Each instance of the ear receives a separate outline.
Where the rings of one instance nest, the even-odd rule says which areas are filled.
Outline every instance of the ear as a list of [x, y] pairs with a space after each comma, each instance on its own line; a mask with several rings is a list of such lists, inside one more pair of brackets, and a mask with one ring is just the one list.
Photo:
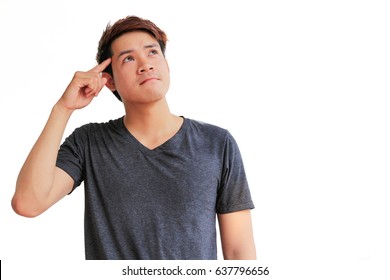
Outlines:
[[105, 86], [111, 90], [111, 91], [115, 91], [116, 89], [113, 77], [108, 73], [107, 72], [103, 72], [102, 75], [102, 77], [107, 79], [107, 82]]
[[166, 61], [167, 66], [168, 70], [169, 74], [170, 73], [170, 69], [169, 64], [167, 59], [165, 59]]

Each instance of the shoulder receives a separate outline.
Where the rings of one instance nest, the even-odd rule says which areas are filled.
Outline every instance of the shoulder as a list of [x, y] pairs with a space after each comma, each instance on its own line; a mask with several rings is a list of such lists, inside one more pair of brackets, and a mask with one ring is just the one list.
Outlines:
[[108, 122], [93, 122], [85, 124], [80, 126], [75, 129], [75, 132], [83, 133], [87, 133], [87, 134], [99, 131], [120, 130], [123, 125], [123, 117], [117, 119], [106, 121]]
[[229, 133], [228, 130], [219, 126], [205, 122], [198, 120], [190, 119], [186, 119], [189, 125], [189, 128], [194, 132], [196, 132], [202, 134], [206, 134], [214, 136], [222, 137], [226, 137]]
[[229, 142], [235, 143], [234, 137], [232, 135], [229, 130], [223, 127], [213, 124], [197, 120], [191, 119], [185, 119], [187, 120], [190, 133], [195, 137], [215, 143], [219, 145], [224, 145]]
[[85, 140], [91, 138], [99, 138], [104, 137], [108, 135], [123, 134], [123, 120], [122, 122], [123, 117], [116, 119], [105, 122], [93, 122], [82, 125], [78, 127], [74, 130], [70, 136], [71, 137], [81, 140]]

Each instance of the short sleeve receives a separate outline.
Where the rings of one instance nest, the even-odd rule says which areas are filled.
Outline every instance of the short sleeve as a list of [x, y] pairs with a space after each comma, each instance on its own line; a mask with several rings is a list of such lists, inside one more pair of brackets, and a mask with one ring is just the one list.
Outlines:
[[73, 178], [74, 182], [73, 190], [81, 184], [84, 179], [84, 173], [83, 169], [84, 163], [84, 145], [86, 137], [84, 130], [82, 128], [78, 128], [69, 136], [68, 136], [60, 147], [57, 158], [56, 165], [67, 173]]
[[216, 209], [217, 213], [221, 214], [255, 208], [252, 200], [243, 162], [239, 148], [236, 142], [231, 134], [227, 131], [227, 135], [224, 148], [223, 163], [223, 168], [218, 192]]

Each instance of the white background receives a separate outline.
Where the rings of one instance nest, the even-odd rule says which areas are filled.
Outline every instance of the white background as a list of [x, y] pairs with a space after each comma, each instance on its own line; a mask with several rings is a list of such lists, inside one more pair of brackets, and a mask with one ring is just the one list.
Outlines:
[[[1, 129], [0, 162], [1, 166], [0, 207], [0, 257], [6, 279], [42, 279], [45, 271], [58, 270], [80, 276], [78, 272], [70, 273], [68, 268], [75, 266], [88, 276], [92, 270], [85, 271], [83, 236], [83, 189], [79, 189], [37, 218], [29, 219], [17, 216], [9, 206], [18, 173], [28, 153], [43, 127], [52, 108], [77, 70], [88, 70], [94, 66], [98, 40], [106, 24], [129, 15], [136, 15], [152, 20], [167, 33], [169, 40], [166, 53], [171, 71], [171, 87], [167, 97], [173, 113], [225, 127], [234, 135], [241, 149], [256, 208], [252, 212], [259, 264], [270, 267], [274, 279], [386, 279], [385, 263], [390, 261], [389, 191], [390, 175], [389, 89], [390, 59], [390, 10], [385, 1], [276, 1], [130, 1], [84, 1], [80, 0], [56, 1], [0, 0], [0, 29]], [[66, 135], [82, 124], [116, 118], [124, 114], [122, 104], [105, 88], [98, 98], [87, 108], [74, 114], [67, 128]]]

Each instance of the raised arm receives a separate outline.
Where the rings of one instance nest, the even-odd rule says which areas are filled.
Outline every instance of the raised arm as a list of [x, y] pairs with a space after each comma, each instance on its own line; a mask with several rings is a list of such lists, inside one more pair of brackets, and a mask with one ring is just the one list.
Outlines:
[[74, 184], [73, 180], [67, 173], [56, 167], [56, 162], [58, 150], [63, 136], [64, 131], [70, 117], [75, 110], [87, 106], [92, 100], [99, 93], [106, 83], [107, 79], [101, 77], [100, 73], [110, 64], [111, 60], [108, 59], [86, 72], [76, 72], [72, 80], [59, 100], [53, 107], [47, 122], [42, 132], [34, 145], [21, 169], [17, 179], [15, 192], [12, 201], [12, 207], [17, 214], [28, 217], [35, 217], [43, 212], [70, 192]]
[[250, 210], [244, 210], [226, 214], [218, 214], [218, 218], [220, 230], [221, 239], [223, 254], [225, 260], [256, 260], [256, 252], [253, 234], [251, 215]]

